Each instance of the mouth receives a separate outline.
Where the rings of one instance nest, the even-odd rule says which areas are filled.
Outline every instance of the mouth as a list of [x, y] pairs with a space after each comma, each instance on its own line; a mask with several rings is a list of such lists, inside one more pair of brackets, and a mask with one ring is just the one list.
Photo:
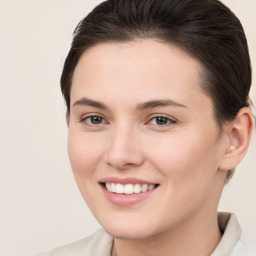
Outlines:
[[131, 206], [139, 203], [147, 199], [156, 198], [152, 195], [156, 194], [156, 190], [161, 185], [156, 183], [132, 177], [121, 178], [117, 177], [109, 177], [103, 179], [98, 182], [102, 189], [103, 194], [107, 200], [113, 204], [120, 206]]
[[112, 193], [129, 195], [136, 194], [145, 193], [148, 191], [149, 191], [153, 190], [159, 186], [159, 184], [139, 184], [141, 183], [131, 184], [132, 183], [125, 184], [109, 182], [104, 182], [106, 183], [101, 183], [101, 184], [107, 191]]

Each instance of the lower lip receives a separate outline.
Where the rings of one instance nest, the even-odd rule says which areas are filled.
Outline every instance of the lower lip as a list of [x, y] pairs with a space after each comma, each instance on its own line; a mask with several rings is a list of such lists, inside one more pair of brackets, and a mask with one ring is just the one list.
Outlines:
[[158, 187], [157, 187], [152, 190], [145, 192], [138, 193], [132, 194], [121, 194], [110, 192], [102, 185], [101, 185], [103, 192], [105, 196], [111, 203], [121, 206], [130, 206], [138, 203], [144, 200], [152, 195]]

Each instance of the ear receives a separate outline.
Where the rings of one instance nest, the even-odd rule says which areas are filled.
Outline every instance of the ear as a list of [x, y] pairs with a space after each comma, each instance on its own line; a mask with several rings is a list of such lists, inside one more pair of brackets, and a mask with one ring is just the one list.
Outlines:
[[224, 131], [225, 135], [228, 139], [228, 143], [226, 143], [225, 150], [219, 166], [219, 170], [225, 170], [227, 171], [233, 169], [238, 165], [245, 155], [247, 151], [249, 146], [250, 140], [254, 126], [254, 119], [251, 110], [247, 107], [243, 107], [245, 108], [240, 109], [235, 119], [231, 122], [225, 125]]

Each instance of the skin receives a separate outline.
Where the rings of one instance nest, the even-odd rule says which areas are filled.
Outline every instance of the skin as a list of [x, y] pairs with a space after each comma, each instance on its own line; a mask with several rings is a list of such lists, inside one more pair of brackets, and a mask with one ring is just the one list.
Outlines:
[[[87, 50], [81, 57], [74, 73], [71, 92], [71, 111], [68, 119], [69, 127], [68, 150], [73, 172], [79, 188], [90, 209], [100, 223], [114, 238], [113, 255], [123, 256], [128, 255], [211, 255], [221, 238], [217, 222], [217, 208], [227, 171], [237, 165], [246, 152], [253, 122], [248, 109], [243, 109], [235, 121], [225, 126], [222, 133], [214, 118], [212, 99], [202, 91], [202, 66], [198, 61], [176, 47], [153, 40], [146, 39], [124, 43], [102, 43]], [[147, 180], [160, 185], [149, 197], [137, 204], [128, 207], [114, 205], [105, 198], [98, 181], [109, 176], [122, 178], [133, 177]], [[154, 100], [172, 101], [172, 104], [146, 107], [144, 103]], [[90, 116], [98, 116], [98, 123], [93, 124]], [[159, 116], [165, 117], [164, 124], [157, 121]]]

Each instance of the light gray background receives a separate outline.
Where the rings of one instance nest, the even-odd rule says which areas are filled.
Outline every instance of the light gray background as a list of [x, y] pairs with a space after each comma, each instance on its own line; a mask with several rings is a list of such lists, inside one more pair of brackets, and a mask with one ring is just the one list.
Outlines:
[[[66, 147], [67, 128], [65, 121], [65, 110], [64, 101], [59, 90], [59, 80], [64, 60], [70, 45], [72, 32], [78, 22], [97, 4], [102, 1], [81, 0], [0, 0], [0, 174], [0, 255], [6, 256], [27, 255], [46, 250], [81, 238], [90, 234], [98, 229], [99, 225], [92, 216], [81, 196], [76, 186], [69, 163]], [[235, 177], [225, 189], [220, 205], [220, 210], [236, 212], [244, 231], [246, 239], [256, 248], [256, 208], [255, 204], [256, 188], [256, 140], [254, 135], [249, 152], [243, 163], [238, 167]], [[225, 0], [224, 2], [237, 14], [243, 24], [248, 38], [254, 72], [256, 72], [256, 0]], [[256, 105], [255, 78], [251, 95]]]

